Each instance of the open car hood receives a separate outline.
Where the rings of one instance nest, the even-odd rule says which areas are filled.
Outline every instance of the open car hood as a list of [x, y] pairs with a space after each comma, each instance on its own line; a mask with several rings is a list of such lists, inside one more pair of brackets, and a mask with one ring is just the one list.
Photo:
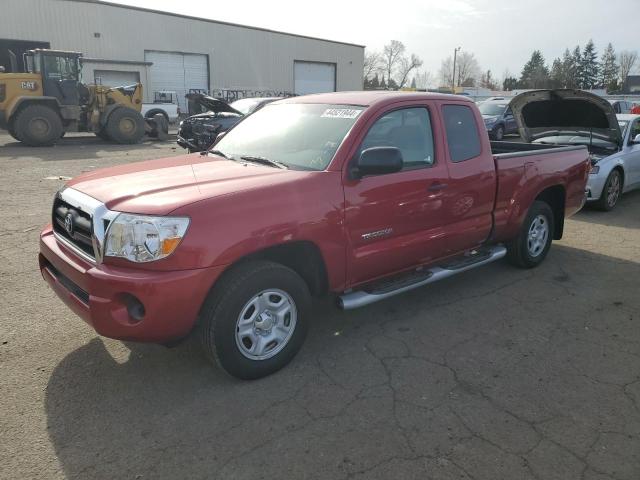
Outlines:
[[203, 106], [207, 110], [215, 113], [219, 113], [224, 112], [237, 114], [242, 116], [245, 115], [232, 107], [226, 102], [201, 93], [191, 93], [184, 95], [187, 99], [192, 101], [199, 105]]
[[566, 89], [534, 90], [518, 95], [511, 100], [510, 105], [519, 128], [519, 132], [524, 141], [529, 142], [543, 137], [559, 135], [574, 135], [597, 138], [619, 145], [622, 143], [622, 136], [615, 113], [611, 104], [606, 100], [594, 94], [580, 90]]

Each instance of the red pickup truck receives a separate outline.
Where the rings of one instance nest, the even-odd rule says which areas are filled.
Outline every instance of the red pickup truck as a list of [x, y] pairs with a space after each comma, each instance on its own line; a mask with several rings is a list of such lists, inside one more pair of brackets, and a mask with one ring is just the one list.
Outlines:
[[233, 376], [256, 379], [284, 367], [299, 350], [308, 328], [312, 297], [334, 292], [342, 309], [359, 307], [505, 257], [519, 267], [530, 268], [542, 263], [553, 239], [562, 238], [564, 219], [583, 207], [590, 165], [586, 146], [559, 147], [489, 141], [481, 115], [474, 103], [460, 96], [386, 92], [353, 92], [305, 96], [274, 102], [235, 126], [207, 152], [114, 167], [81, 175], [68, 183], [54, 198], [51, 223], [41, 234], [39, 261], [42, 275], [61, 299], [101, 335], [126, 340], [171, 344], [197, 329], [207, 354]]

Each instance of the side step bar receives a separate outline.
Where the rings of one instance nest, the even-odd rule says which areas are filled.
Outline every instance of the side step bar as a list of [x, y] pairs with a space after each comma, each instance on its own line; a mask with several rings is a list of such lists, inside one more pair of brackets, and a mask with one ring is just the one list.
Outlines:
[[413, 280], [409, 283], [401, 281], [396, 282], [397, 288], [391, 289], [387, 287], [394, 282], [387, 282], [380, 288], [371, 288], [349, 292], [338, 297], [338, 303], [339, 307], [346, 310], [358, 308], [414, 289], [449, 277], [457, 274], [492, 262], [502, 258], [508, 253], [504, 246], [498, 245], [479, 251], [473, 255], [463, 257], [444, 266], [431, 268], [420, 272], [417, 276], [414, 271], [409, 277]]

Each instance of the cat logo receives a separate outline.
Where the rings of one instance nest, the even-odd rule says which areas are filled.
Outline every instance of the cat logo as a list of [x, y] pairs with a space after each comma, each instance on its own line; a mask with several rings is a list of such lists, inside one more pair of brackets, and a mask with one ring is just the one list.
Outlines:
[[22, 81], [21, 84], [21, 89], [26, 90], [30, 90], [32, 91], [37, 89], [37, 83], [34, 81]]

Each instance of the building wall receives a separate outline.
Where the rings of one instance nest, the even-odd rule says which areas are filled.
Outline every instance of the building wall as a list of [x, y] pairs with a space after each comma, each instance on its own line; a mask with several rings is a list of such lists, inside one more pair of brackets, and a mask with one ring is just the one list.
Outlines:
[[[53, 49], [82, 51], [85, 56], [97, 59], [143, 62], [145, 50], [152, 50], [209, 54], [210, 89], [243, 89], [293, 91], [293, 60], [328, 62], [337, 63], [336, 90], [362, 90], [362, 73], [364, 48], [360, 46], [314, 39], [262, 30], [192, 19], [116, 6], [73, 0], [22, 0], [9, 2], [0, 16], [0, 38], [11, 39], [49, 41]], [[140, 65], [141, 79], [145, 74], [145, 67]]]

